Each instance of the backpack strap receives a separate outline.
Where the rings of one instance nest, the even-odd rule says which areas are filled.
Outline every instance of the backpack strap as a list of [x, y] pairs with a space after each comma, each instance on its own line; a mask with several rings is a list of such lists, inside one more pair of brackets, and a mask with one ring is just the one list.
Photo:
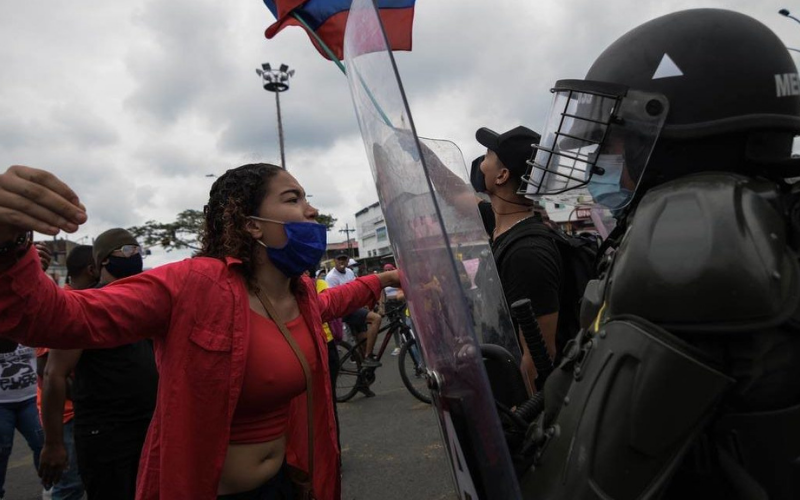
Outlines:
[[307, 420], [308, 444], [308, 478], [313, 481], [314, 473], [314, 454], [313, 397], [312, 376], [310, 367], [304, 354], [298, 345], [282, 319], [278, 314], [273, 305], [266, 295], [261, 291], [255, 295], [262, 305], [269, 317], [275, 322], [284, 338], [291, 348], [300, 363], [305, 376], [306, 386]]
[[498, 265], [510, 247], [519, 240], [529, 237], [546, 237], [552, 240], [558, 245], [559, 243], [563, 244], [572, 245], [571, 240], [558, 233], [541, 221], [532, 219], [520, 223], [519, 229], [507, 235], [497, 247], [493, 248], [494, 258]]

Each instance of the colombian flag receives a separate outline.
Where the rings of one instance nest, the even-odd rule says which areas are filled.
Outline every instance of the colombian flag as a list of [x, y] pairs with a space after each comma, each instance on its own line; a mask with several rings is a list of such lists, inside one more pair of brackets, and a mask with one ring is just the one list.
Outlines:
[[[343, 38], [348, 15], [352, 0], [263, 0], [267, 7], [276, 18], [277, 22], [268, 27], [265, 34], [269, 40], [288, 25], [303, 26], [293, 15], [297, 13], [324, 42], [339, 59], [343, 59]], [[388, 39], [390, 48], [394, 50], [411, 50], [412, 42], [412, 28], [415, 0], [375, 0]], [[309, 36], [317, 49], [324, 57], [328, 58], [314, 37]]]

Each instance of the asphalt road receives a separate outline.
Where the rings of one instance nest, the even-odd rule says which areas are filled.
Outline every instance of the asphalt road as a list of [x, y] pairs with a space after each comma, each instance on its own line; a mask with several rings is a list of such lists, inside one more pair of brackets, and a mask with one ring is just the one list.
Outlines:
[[32, 454], [30, 449], [21, 434], [18, 431], [15, 436], [14, 445], [7, 469], [5, 487], [6, 493], [4, 498], [7, 500], [42, 500], [42, 488], [35, 470], [33, 464]]
[[395, 357], [389, 356], [387, 351], [382, 360], [383, 366], [376, 371], [377, 379], [371, 388], [378, 396], [368, 399], [359, 393], [350, 402], [338, 404], [341, 428], [343, 481], [342, 499], [347, 500], [434, 500], [457, 500], [435, 416], [430, 405], [420, 402], [412, 396], [402, 384]]
[[[387, 352], [382, 359], [383, 366], [377, 370], [377, 379], [372, 388], [377, 397], [369, 399], [358, 393], [351, 401], [339, 405], [343, 454], [343, 500], [455, 500], [456, 497], [435, 418], [430, 406], [412, 397], [400, 380], [396, 359]], [[6, 500], [40, 500], [42, 491], [32, 464], [31, 452], [21, 435], [17, 434], [6, 477]]]

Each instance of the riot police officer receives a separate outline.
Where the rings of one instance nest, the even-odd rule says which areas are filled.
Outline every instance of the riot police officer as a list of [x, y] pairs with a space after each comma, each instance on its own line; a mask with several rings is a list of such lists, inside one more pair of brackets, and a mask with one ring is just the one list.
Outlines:
[[622, 36], [599, 56], [584, 79], [556, 83], [551, 113], [526, 179], [528, 197], [587, 195], [613, 211], [619, 222], [599, 281], [591, 283], [584, 298], [584, 329], [566, 351], [565, 360], [545, 385], [545, 409], [530, 434], [537, 461], [522, 479], [523, 496], [537, 499], [654, 498], [800, 499], [800, 268], [797, 261], [800, 230], [800, 189], [789, 180], [800, 175], [800, 160], [792, 157], [793, 138], [800, 133], [800, 82], [795, 64], [780, 39], [759, 21], [731, 11], [700, 9], [673, 13], [645, 23]]

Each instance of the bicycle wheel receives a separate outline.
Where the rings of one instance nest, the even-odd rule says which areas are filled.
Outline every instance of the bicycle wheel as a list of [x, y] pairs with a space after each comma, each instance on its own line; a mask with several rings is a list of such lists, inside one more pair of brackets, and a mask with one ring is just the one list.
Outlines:
[[351, 399], [357, 392], [359, 388], [359, 375], [361, 368], [362, 356], [357, 347], [355, 348], [345, 341], [341, 341], [337, 343], [337, 350], [340, 358], [339, 369], [336, 380], [336, 392], [335, 396], [337, 402], [345, 402]]
[[431, 400], [430, 393], [427, 384], [427, 375], [426, 366], [422, 357], [421, 351], [417, 345], [415, 339], [410, 339], [401, 348], [398, 358], [398, 362], [401, 378], [405, 386], [414, 397], [423, 402], [430, 404]]

